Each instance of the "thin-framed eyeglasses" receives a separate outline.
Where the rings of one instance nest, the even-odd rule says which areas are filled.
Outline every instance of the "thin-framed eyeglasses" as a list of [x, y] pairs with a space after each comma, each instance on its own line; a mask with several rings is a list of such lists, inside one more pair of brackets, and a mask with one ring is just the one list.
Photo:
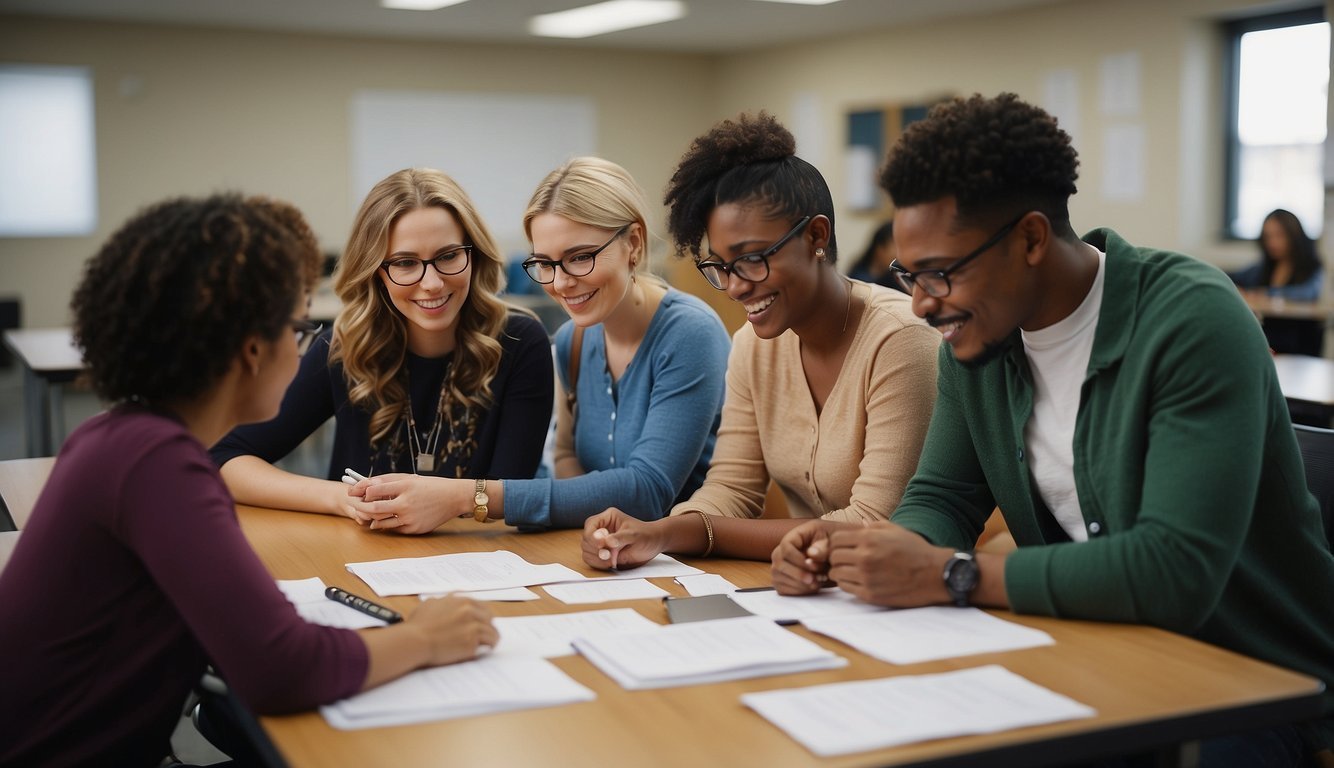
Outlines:
[[304, 354], [323, 329], [323, 324], [313, 322], [305, 318], [290, 320], [290, 326], [294, 332], [298, 354]]
[[814, 218], [810, 214], [801, 219], [781, 238], [763, 251], [741, 255], [729, 261], [709, 259], [696, 262], [696, 267], [713, 288], [726, 290], [729, 275], [734, 274], [749, 282], [763, 282], [769, 275], [769, 260], [806, 226]]
[[614, 235], [601, 246], [594, 250], [570, 255], [560, 260], [553, 260], [533, 255], [522, 263], [523, 269], [530, 278], [540, 284], [550, 284], [554, 282], [557, 266], [571, 277], [582, 277], [590, 274], [596, 263], [597, 256], [628, 230], [631, 225], [627, 224], [616, 231]]
[[381, 264], [390, 280], [399, 286], [411, 286], [421, 281], [425, 277], [426, 267], [429, 263], [441, 276], [459, 274], [467, 268], [473, 245], [460, 245], [451, 247], [429, 260], [424, 260], [407, 256], [391, 258]]
[[931, 298], [945, 298], [950, 294], [952, 287], [949, 276], [1002, 241], [1024, 217], [1028, 213], [1024, 213], [1006, 224], [979, 246], [944, 269], [930, 269], [911, 272], [904, 268], [896, 259], [889, 265], [889, 270], [910, 295], [916, 287], [920, 287]]

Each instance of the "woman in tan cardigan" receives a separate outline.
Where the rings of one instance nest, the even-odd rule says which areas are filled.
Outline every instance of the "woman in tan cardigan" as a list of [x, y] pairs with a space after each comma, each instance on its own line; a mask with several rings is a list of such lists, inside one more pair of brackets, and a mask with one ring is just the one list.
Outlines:
[[[908, 296], [844, 277], [837, 269], [832, 197], [820, 171], [794, 155], [794, 136], [767, 113], [723, 121], [694, 142], [677, 167], [666, 194], [670, 230], [680, 255], [690, 254], [708, 282], [745, 307], [748, 322], [734, 335], [721, 425], [713, 458], [704, 485], [662, 520], [644, 523], [613, 507], [586, 521], [582, 543], [584, 561], [595, 568], [633, 568], [661, 552], [766, 559], [785, 532], [813, 516], [845, 521], [887, 519], [916, 466], [934, 402], [938, 333], [912, 314]], [[771, 478], [787, 501], [789, 519], [760, 519]]]

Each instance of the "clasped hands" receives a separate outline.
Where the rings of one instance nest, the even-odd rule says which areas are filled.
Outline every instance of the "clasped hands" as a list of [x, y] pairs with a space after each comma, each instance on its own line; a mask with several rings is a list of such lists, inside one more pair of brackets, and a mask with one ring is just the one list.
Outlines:
[[890, 522], [852, 523], [815, 520], [788, 531], [773, 552], [771, 572], [774, 587], [782, 595], [806, 595], [834, 584], [865, 602], [890, 607], [914, 607], [949, 602], [949, 597], [942, 578], [944, 567], [952, 553], [951, 549], [934, 546], [919, 535]]
[[394, 473], [365, 478], [345, 487], [347, 492], [338, 499], [340, 513], [373, 530], [390, 530], [405, 534], [419, 534], [428, 533], [448, 521], [473, 512], [474, 484], [471, 480]]

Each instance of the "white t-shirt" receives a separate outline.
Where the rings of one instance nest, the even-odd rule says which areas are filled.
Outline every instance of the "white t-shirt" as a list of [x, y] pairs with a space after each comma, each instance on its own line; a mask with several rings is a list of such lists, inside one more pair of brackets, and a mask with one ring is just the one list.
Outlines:
[[1076, 419], [1102, 302], [1105, 268], [1105, 253], [1098, 251], [1099, 263], [1095, 279], [1085, 299], [1069, 316], [1046, 328], [1034, 332], [1020, 331], [1035, 385], [1033, 409], [1025, 428], [1025, 443], [1030, 470], [1042, 499], [1064, 531], [1075, 541], [1086, 541], [1088, 537], [1077, 494], [1073, 469], [1073, 439]]

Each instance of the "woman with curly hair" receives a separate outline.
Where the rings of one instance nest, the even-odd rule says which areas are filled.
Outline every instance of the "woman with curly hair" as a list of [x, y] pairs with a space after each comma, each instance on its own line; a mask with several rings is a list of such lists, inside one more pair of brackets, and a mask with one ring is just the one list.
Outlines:
[[[406, 169], [386, 177], [370, 191], [355, 219], [349, 242], [334, 274], [334, 287], [344, 306], [331, 333], [320, 336], [308, 350], [275, 420], [238, 429], [214, 447], [213, 455], [238, 502], [263, 506], [348, 516], [372, 528], [392, 528], [403, 533], [426, 533], [461, 506], [484, 508], [487, 479], [533, 477], [539, 465], [552, 406], [553, 376], [548, 335], [536, 319], [508, 306], [496, 296], [502, 286], [503, 266], [499, 251], [467, 195], [451, 178], [436, 170]], [[335, 438], [327, 479], [303, 477], [272, 467], [331, 416], [335, 419]], [[339, 482], [346, 468], [375, 479], [349, 486]], [[408, 508], [424, 515], [408, 525], [393, 515]]]
[[486, 609], [464, 599], [425, 602], [402, 624], [358, 632], [307, 624], [282, 594], [242, 534], [228, 490], [205, 449], [236, 424], [272, 418], [298, 365], [298, 344], [313, 328], [301, 317], [320, 262], [315, 240], [297, 210], [280, 202], [223, 195], [200, 200], [178, 199], [148, 209], [124, 225], [89, 262], [73, 298], [74, 330], [92, 385], [112, 406], [70, 434], [0, 581], [0, 654], [6, 660], [5, 695], [0, 696], [0, 763], [7, 765], [77, 765], [156, 766], [162, 761], [188, 692], [211, 660], [243, 703], [263, 715], [309, 709], [393, 679], [415, 668], [467, 659], [498, 639]]
[[[1245, 269], [1228, 274], [1234, 283], [1245, 292], [1273, 296], [1292, 301], [1313, 302], [1319, 299], [1324, 281], [1322, 265], [1314, 242], [1305, 232], [1298, 217], [1286, 209], [1277, 209], [1265, 216], [1259, 240], [1262, 261]], [[1264, 320], [1263, 327], [1271, 349], [1281, 353], [1293, 353], [1320, 356], [1323, 348], [1324, 321], [1271, 317]]]
[[[762, 113], [723, 122], [696, 140], [677, 166], [666, 193], [670, 229], [680, 255], [690, 254], [707, 282], [744, 306], [748, 322], [735, 334], [727, 371], [727, 390], [716, 450], [703, 486], [662, 520], [645, 523], [612, 509], [591, 518], [584, 526], [583, 558], [592, 567], [632, 567], [664, 552], [766, 559], [784, 534], [808, 518], [855, 521], [884, 519], [895, 506], [915, 466], [934, 402], [936, 352], [941, 336], [913, 315], [906, 295], [843, 277], [836, 268], [833, 200], [820, 171], [795, 155], [795, 138], [771, 116]], [[759, 519], [771, 478], [785, 494], [790, 519]]]
[[[671, 289], [646, 273], [648, 234], [643, 193], [627, 171], [615, 163], [595, 157], [578, 157], [548, 174], [532, 196], [523, 221], [535, 253], [523, 263], [526, 271], [572, 318], [556, 333], [556, 354], [565, 391], [577, 388], [577, 396], [562, 398], [557, 415], [555, 478], [511, 479], [486, 483], [487, 515], [527, 530], [579, 526], [592, 515], [614, 504], [643, 519], [656, 519], [700, 486], [708, 467], [722, 403], [729, 337], [715, 313], [699, 299]], [[426, 506], [387, 505], [371, 513], [378, 526], [428, 530], [453, 517], [477, 514], [471, 485], [457, 488], [451, 504]], [[381, 479], [370, 480], [368, 497], [378, 492]]]

